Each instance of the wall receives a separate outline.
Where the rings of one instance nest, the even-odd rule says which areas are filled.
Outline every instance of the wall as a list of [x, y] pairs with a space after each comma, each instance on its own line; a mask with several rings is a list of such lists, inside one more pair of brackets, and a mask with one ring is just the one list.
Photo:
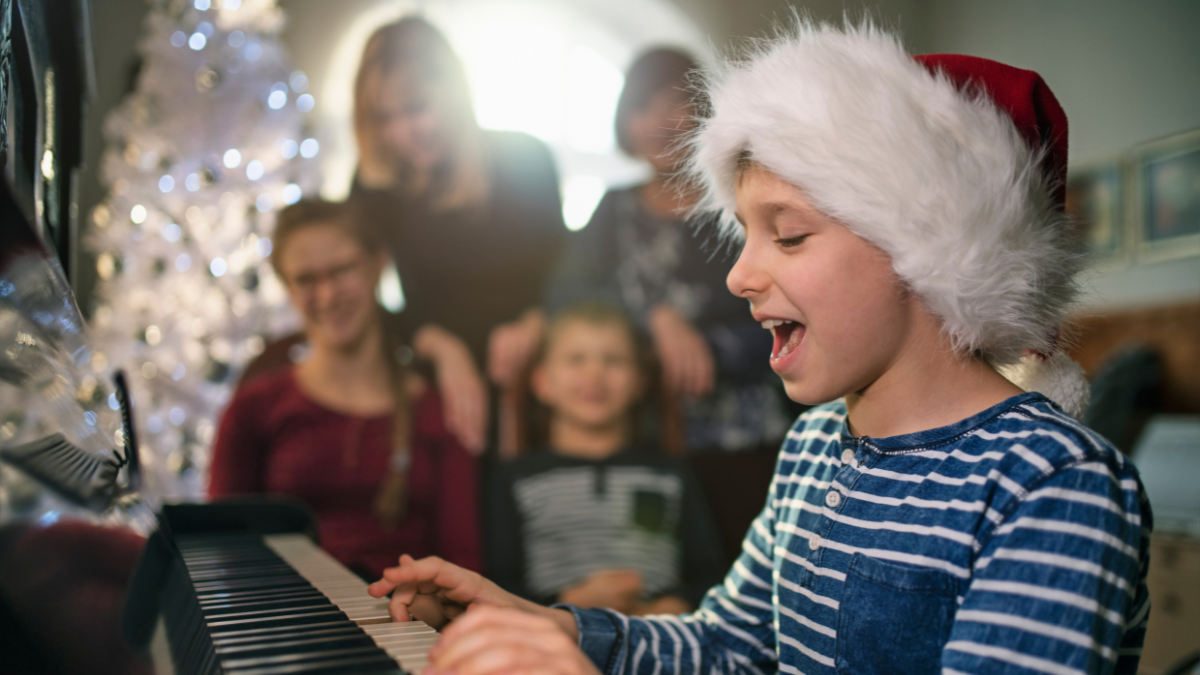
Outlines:
[[[1200, 3], [1165, 0], [1058, 0], [1051, 2], [1032, 0], [925, 0], [922, 22], [923, 49], [933, 52], [963, 52], [1039, 71], [1056, 94], [1070, 118], [1071, 166], [1112, 159], [1140, 143], [1200, 127], [1200, 80], [1195, 69], [1200, 62], [1200, 40], [1195, 35], [1200, 22]], [[1085, 312], [1096, 313], [1147, 305], [1173, 304], [1200, 298], [1200, 255], [1165, 262], [1095, 270], [1086, 278]]]

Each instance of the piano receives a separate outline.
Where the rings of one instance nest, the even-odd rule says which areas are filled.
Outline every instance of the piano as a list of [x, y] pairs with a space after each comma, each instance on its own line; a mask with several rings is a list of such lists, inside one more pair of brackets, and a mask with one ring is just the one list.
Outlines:
[[376, 675], [420, 672], [427, 663], [426, 654], [439, 636], [433, 628], [419, 621], [392, 622], [386, 601], [369, 597], [366, 584], [316, 545], [311, 517], [302, 505], [277, 499], [225, 503], [166, 505], [160, 513], [160, 527], [149, 540], [132, 582], [123, 618], [125, 638], [136, 650], [149, 648], [161, 613], [169, 662], [155, 658], [159, 675], [172, 671], [181, 675], [330, 675], [337, 674]]

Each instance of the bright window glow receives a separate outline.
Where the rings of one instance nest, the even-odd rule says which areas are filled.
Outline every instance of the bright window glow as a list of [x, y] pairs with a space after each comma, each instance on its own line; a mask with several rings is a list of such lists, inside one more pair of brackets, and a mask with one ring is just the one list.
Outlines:
[[264, 175], [264, 167], [261, 161], [257, 160], [253, 160], [247, 164], [246, 171], [247, 178], [253, 181], [259, 180]]
[[173, 242], [178, 241], [182, 233], [180, 227], [174, 223], [170, 223], [162, 229], [162, 235], [165, 240], [169, 242]]
[[567, 96], [566, 111], [569, 122], [566, 126], [566, 140], [573, 149], [598, 154], [604, 154], [612, 151], [615, 145], [614, 123], [615, 107], [625, 80], [621, 71], [592, 48], [580, 44], [571, 49], [568, 61]]
[[563, 213], [564, 221], [569, 230], [576, 231], [582, 229], [587, 225], [606, 189], [603, 180], [595, 176], [585, 176], [572, 177], [566, 181], [563, 187]]
[[178, 48], [183, 47], [187, 42], [187, 35], [181, 31], [175, 31], [171, 36], [170, 41], [171, 45]]
[[189, 191], [194, 192], [200, 190], [200, 179], [197, 173], [192, 173], [187, 176], [185, 180], [185, 186]]
[[564, 38], [558, 31], [538, 24], [513, 20], [498, 20], [488, 24], [480, 34], [480, 39], [464, 57], [471, 61], [468, 71], [476, 101], [476, 113], [480, 125], [487, 128], [524, 131], [550, 142], [558, 140], [561, 135], [564, 118], [564, 101], [560, 93], [565, 82], [567, 46]]
[[184, 272], [190, 269], [191, 265], [191, 257], [186, 254], [181, 254], [176, 258], [175, 263], [177, 270]]
[[147, 219], [147, 210], [143, 205], [139, 204], [133, 206], [130, 213], [131, 220], [136, 224], [141, 224]]
[[282, 91], [273, 91], [268, 98], [268, 106], [272, 109], [278, 110], [284, 106], [287, 101], [287, 94]]
[[188, 44], [191, 49], [198, 51], [204, 48], [207, 42], [207, 39], [200, 31], [192, 34], [188, 41]]
[[390, 262], [381, 274], [378, 286], [376, 290], [376, 299], [385, 309], [392, 313], [398, 313], [404, 309], [406, 303], [399, 275], [394, 263]]
[[[227, 39], [228, 45], [236, 49], [241, 47], [245, 41], [245, 36], [243, 32], [239, 30], [234, 30], [229, 35]], [[226, 6], [228, 6], [228, 0], [227, 1]]]
[[291, 159], [295, 157], [299, 149], [298, 143], [291, 139], [283, 139], [280, 143], [280, 151], [282, 156], [286, 159]]
[[308, 138], [301, 143], [299, 149], [301, 156], [305, 158], [313, 158], [319, 153], [319, 144], [317, 140], [312, 138]]
[[274, 200], [270, 194], [263, 192], [256, 199], [255, 204], [258, 211], [263, 213], [268, 212], [274, 207]]
[[226, 261], [222, 258], [218, 257], [212, 260], [209, 267], [210, 271], [214, 277], [220, 277], [224, 275], [228, 268]]
[[236, 149], [231, 148], [224, 153], [223, 160], [224, 165], [228, 168], [234, 168], [240, 165], [242, 160], [241, 153]]
[[312, 110], [315, 104], [315, 100], [311, 94], [303, 94], [296, 99], [296, 108], [302, 112], [308, 112]]
[[282, 189], [282, 196], [284, 203], [289, 205], [298, 202], [302, 197], [302, 190], [296, 183], [289, 183]]
[[163, 175], [160, 179], [158, 185], [161, 192], [168, 193], [174, 189], [175, 183], [174, 179], [169, 175]]

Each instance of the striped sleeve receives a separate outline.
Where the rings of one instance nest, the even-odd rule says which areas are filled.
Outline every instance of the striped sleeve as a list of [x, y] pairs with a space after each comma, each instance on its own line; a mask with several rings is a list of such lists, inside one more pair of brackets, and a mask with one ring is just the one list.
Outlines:
[[[743, 542], [742, 552], [722, 583], [709, 590], [697, 611], [683, 616], [628, 617], [608, 610], [582, 610], [571, 607], [580, 629], [580, 647], [606, 675], [651, 675], [727, 673], [772, 674], [778, 670], [772, 584], [775, 513], [769, 498], [767, 505], [753, 523]], [[774, 480], [770, 494], [775, 494]]]
[[1068, 675], [1134, 673], [1149, 609], [1148, 593], [1144, 582], [1148, 553], [1149, 515], [1138, 481], [1118, 459], [1117, 466], [1099, 461], [1084, 462], [1055, 472], [1024, 495], [987, 543], [976, 560], [974, 574], [963, 597], [943, 655], [943, 673], [996, 673]]

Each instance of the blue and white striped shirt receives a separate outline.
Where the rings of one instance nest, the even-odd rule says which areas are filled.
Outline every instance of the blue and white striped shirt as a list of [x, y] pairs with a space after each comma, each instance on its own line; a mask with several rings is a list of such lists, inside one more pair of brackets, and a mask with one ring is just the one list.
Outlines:
[[629, 618], [608, 610], [575, 610], [583, 649], [606, 674], [725, 673], [1021, 673], [1025, 674], [1136, 673], [1149, 609], [1145, 580], [1151, 523], [1150, 509], [1135, 468], [1101, 437], [1074, 421], [1038, 393], [1028, 392], [948, 427], [884, 439], [850, 436], [841, 401], [814, 408], [797, 419], [782, 449], [766, 505], [748, 532], [740, 556], [722, 584], [711, 589], [697, 612], [679, 617]]

